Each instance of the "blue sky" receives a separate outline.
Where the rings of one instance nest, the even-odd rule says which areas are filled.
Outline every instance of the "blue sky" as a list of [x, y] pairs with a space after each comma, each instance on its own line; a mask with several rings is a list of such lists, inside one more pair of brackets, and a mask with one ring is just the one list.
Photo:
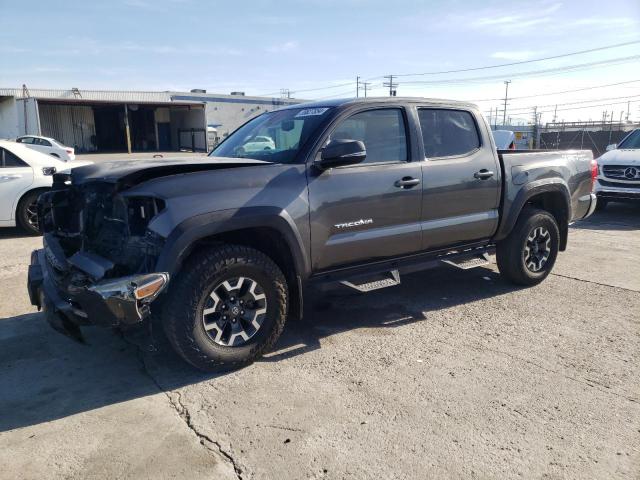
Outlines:
[[[354, 77], [372, 78], [373, 95], [383, 95], [381, 75], [451, 70], [528, 60], [640, 39], [640, 0], [576, 1], [467, 1], [289, 0], [222, 1], [170, 0], [114, 0], [107, 2], [30, 2], [28, 10], [19, 2], [3, 2], [3, 27], [0, 33], [0, 54], [3, 58], [0, 79], [1, 87], [64, 88], [151, 90], [186, 90], [200, 87], [219, 94], [241, 89], [250, 94], [278, 94], [280, 88], [298, 90], [337, 85], [332, 89], [295, 93], [300, 98], [355, 95]], [[504, 96], [503, 78], [453, 84], [422, 84], [409, 82], [459, 79], [492, 76], [508, 78], [519, 73], [640, 55], [640, 43], [556, 60], [475, 72], [407, 77], [400, 77], [398, 94], [481, 100]], [[555, 75], [513, 77], [509, 93], [514, 97], [554, 92], [640, 79], [640, 59]], [[626, 104], [617, 97], [640, 96], [640, 82], [565, 94], [513, 100], [510, 105], [514, 118], [528, 119], [527, 107], [538, 104], [544, 113], [553, 108], [545, 105], [614, 98], [605, 106], [568, 110], [576, 105], [559, 106], [558, 119], [601, 118], [603, 109], [626, 112]], [[478, 102], [486, 111], [498, 105], [498, 100]], [[631, 117], [640, 119], [640, 103], [634, 102]], [[543, 120], [550, 121], [553, 114], [545, 113]]]

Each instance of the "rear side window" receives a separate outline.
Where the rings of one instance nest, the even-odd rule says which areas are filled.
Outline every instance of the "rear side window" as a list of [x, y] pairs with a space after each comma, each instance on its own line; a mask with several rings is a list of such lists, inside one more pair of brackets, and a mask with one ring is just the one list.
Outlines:
[[404, 117], [402, 111], [395, 109], [385, 109], [371, 110], [355, 114], [341, 122], [331, 134], [330, 140], [339, 139], [358, 140], [364, 142], [367, 154], [364, 163], [399, 162], [408, 160], [407, 149], [407, 141]]
[[441, 157], [457, 156], [469, 154], [480, 147], [480, 139], [475, 121], [470, 112], [458, 110], [436, 109], [422, 108], [418, 110], [426, 157], [431, 159]]
[[5, 149], [0, 149], [0, 166], [5, 168], [14, 167], [28, 167], [28, 165], [11, 152]]
[[34, 139], [34, 144], [42, 146], [50, 147], [52, 146], [50, 142], [48, 140], [37, 138]]

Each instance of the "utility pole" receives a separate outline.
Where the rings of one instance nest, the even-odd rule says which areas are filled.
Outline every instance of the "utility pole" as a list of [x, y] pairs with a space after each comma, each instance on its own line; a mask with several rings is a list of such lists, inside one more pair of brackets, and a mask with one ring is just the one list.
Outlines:
[[492, 123], [492, 117], [493, 111], [493, 107], [490, 107], [489, 120], [489, 125], [493, 124]]
[[553, 119], [553, 123], [556, 123], [557, 115], [557, 103], [555, 106]]
[[397, 77], [393, 75], [384, 76], [384, 78], [389, 80], [387, 81], [389, 82], [384, 82], [383, 85], [385, 87], [389, 87], [389, 96], [396, 96], [397, 90], [396, 91], [398, 84], [393, 82], [395, 77]]
[[503, 126], [505, 125], [506, 119], [507, 104], [508, 98], [508, 87], [511, 82], [509, 79], [508, 81], [504, 81], [505, 87], [505, 97], [504, 102], [503, 121]]
[[280, 90], [281, 96], [281, 98], [285, 98], [290, 99], [291, 97], [291, 93], [289, 89], [283, 88]]
[[363, 89], [364, 93], [364, 97], [367, 98], [367, 91], [371, 89], [370, 85], [372, 84], [369, 82], [362, 82]]
[[535, 149], [538, 143], [538, 122], [537, 107], [536, 105], [533, 109], [533, 126], [531, 148]]
[[359, 92], [360, 80], [360, 76], [357, 76], [356, 79], [356, 98], [359, 98]]
[[629, 122], [630, 114], [630, 101], [628, 101], [627, 108], [626, 122], [628, 123]]

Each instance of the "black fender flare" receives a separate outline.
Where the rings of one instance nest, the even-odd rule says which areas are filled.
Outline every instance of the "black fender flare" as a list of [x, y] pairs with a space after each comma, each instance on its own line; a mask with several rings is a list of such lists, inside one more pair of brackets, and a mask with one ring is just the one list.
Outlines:
[[156, 263], [156, 271], [167, 272], [172, 276], [179, 271], [183, 262], [187, 258], [196, 242], [210, 236], [222, 233], [251, 228], [267, 227], [276, 230], [283, 236], [291, 253], [296, 275], [306, 279], [309, 275], [310, 269], [310, 260], [302, 238], [293, 220], [287, 212], [275, 207], [243, 207], [239, 209], [225, 210], [198, 215], [185, 220], [176, 226], [168, 236]]
[[571, 199], [568, 187], [565, 182], [559, 179], [541, 179], [541, 180], [529, 183], [522, 186], [512, 200], [505, 200], [502, 211], [503, 211], [502, 220], [494, 237], [494, 241], [500, 241], [507, 237], [514, 227], [519, 217], [527, 202], [535, 196], [546, 193], [560, 193], [564, 199], [564, 205], [566, 209], [566, 219], [561, 219], [560, 229], [561, 239], [561, 251], [566, 245], [568, 223], [571, 218]]

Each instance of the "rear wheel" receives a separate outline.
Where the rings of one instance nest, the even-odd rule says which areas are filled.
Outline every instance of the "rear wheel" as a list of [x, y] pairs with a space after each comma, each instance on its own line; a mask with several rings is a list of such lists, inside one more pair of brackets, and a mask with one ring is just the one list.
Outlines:
[[497, 245], [496, 255], [498, 267], [501, 274], [510, 281], [516, 284], [529, 286], [537, 284], [546, 278], [553, 268], [559, 249], [559, 229], [555, 218], [548, 212], [533, 208], [526, 208], [521, 214], [514, 228], [508, 237]]
[[39, 235], [40, 233], [37, 211], [37, 200], [42, 191], [28, 192], [19, 202], [16, 212], [16, 219], [21, 228], [31, 235]]
[[288, 304], [288, 294], [286, 280], [277, 265], [267, 256], [256, 250], [242, 246], [226, 245], [194, 253], [170, 288], [168, 296], [163, 303], [163, 325], [168, 338], [175, 349], [185, 360], [201, 370], [209, 371], [236, 368], [249, 364], [273, 346], [281, 334], [286, 320]]

